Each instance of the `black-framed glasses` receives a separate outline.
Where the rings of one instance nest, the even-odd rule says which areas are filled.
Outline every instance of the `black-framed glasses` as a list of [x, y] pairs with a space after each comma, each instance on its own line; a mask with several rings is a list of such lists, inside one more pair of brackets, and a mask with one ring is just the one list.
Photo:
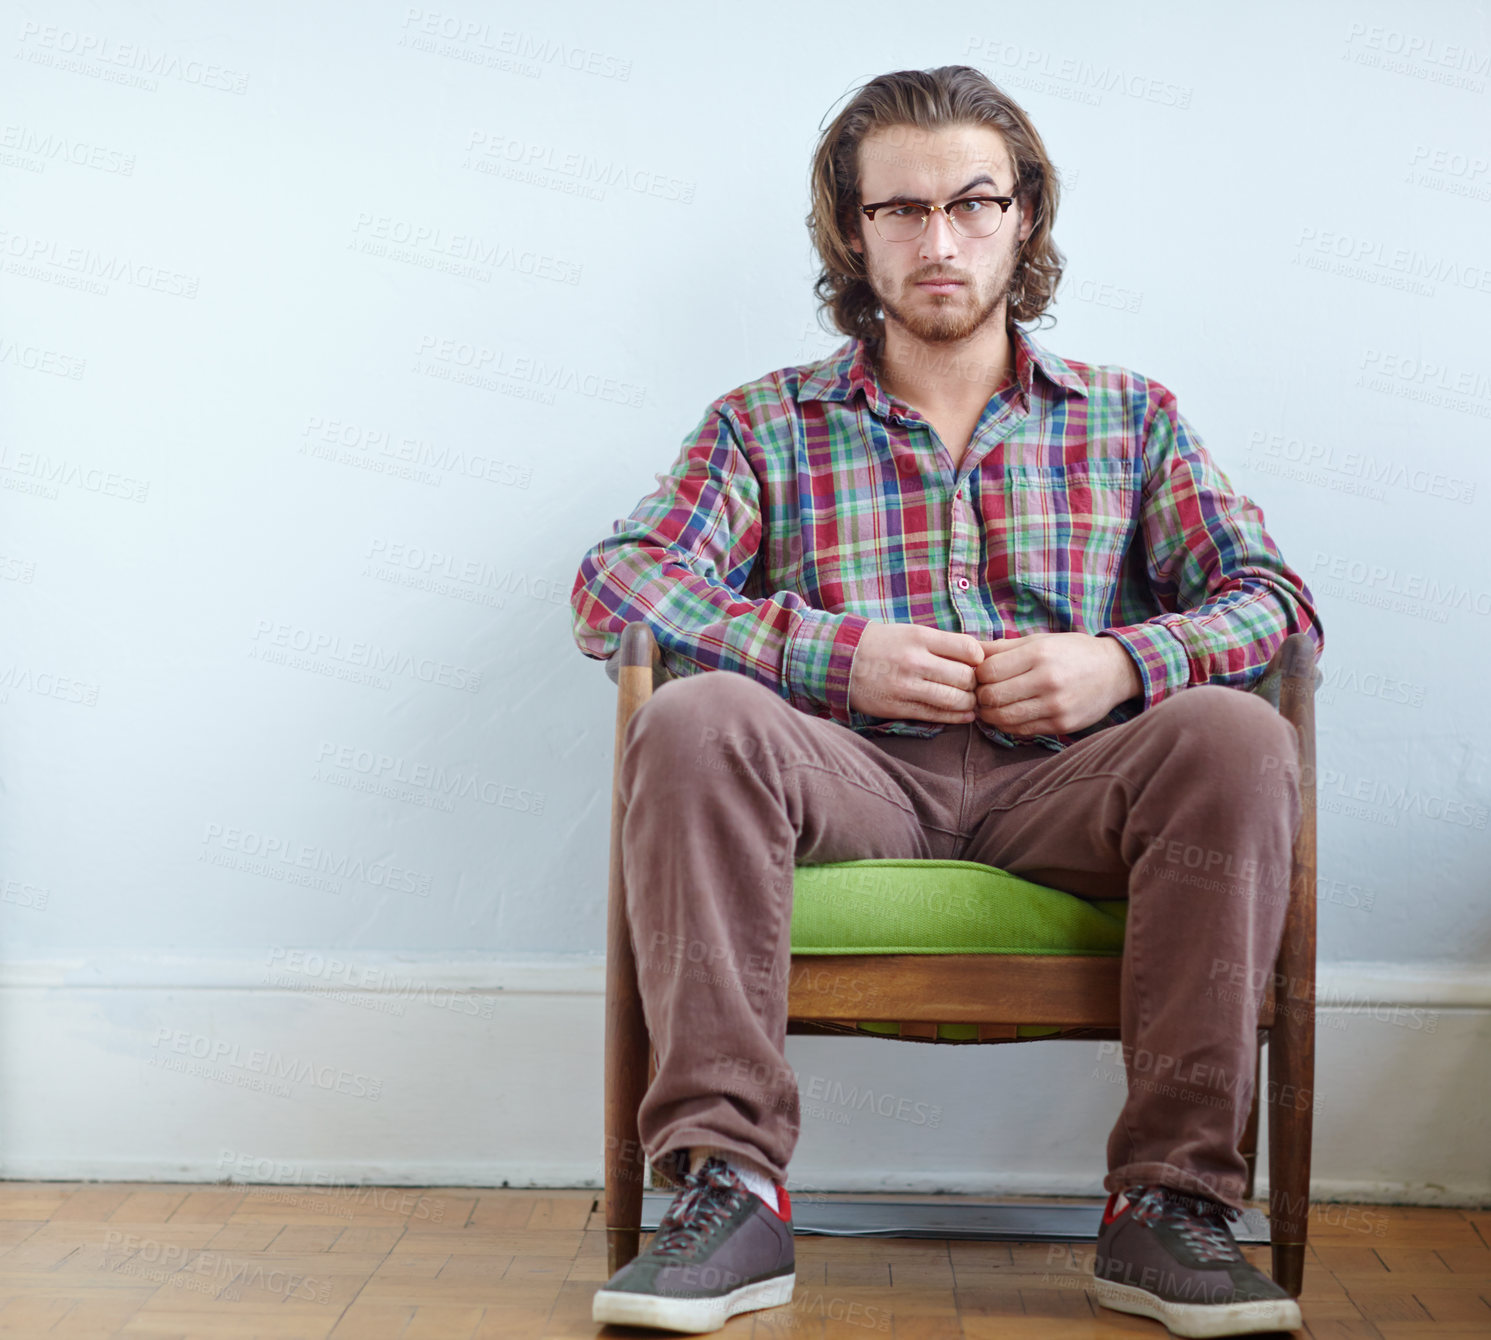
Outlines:
[[996, 232], [1015, 197], [976, 195], [957, 198], [944, 205], [928, 205], [899, 201], [890, 201], [861, 205], [860, 210], [870, 218], [880, 236], [888, 242], [910, 241], [922, 235], [932, 211], [942, 211], [955, 231], [969, 238], [989, 237]]

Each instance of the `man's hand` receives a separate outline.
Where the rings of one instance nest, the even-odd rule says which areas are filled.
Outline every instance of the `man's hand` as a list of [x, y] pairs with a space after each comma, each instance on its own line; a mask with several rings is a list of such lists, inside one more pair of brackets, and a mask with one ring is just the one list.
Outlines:
[[986, 647], [999, 644], [982, 644], [973, 636], [920, 625], [880, 622], [869, 622], [858, 643], [850, 674], [849, 704], [852, 709], [874, 716], [945, 723], [966, 723], [975, 718], [975, 668], [983, 661]]
[[1117, 640], [1079, 632], [1039, 632], [979, 643], [986, 657], [975, 667], [977, 718], [1014, 736], [1071, 733], [1101, 720], [1115, 705], [1143, 693], [1142, 679], [1128, 651]]

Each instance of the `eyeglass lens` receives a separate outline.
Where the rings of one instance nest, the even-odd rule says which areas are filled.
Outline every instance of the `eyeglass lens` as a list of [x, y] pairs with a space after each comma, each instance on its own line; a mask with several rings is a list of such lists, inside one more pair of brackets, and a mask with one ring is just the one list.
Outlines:
[[[987, 237], [999, 229], [1004, 211], [999, 205], [970, 198], [951, 202], [944, 208], [954, 229], [966, 237]], [[927, 206], [904, 204], [877, 209], [873, 221], [881, 236], [888, 241], [910, 240], [922, 234], [931, 211]]]

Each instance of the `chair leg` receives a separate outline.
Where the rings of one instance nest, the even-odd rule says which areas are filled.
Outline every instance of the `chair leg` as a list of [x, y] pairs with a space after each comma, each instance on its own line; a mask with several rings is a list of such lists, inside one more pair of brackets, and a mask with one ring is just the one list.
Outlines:
[[1314, 963], [1304, 964], [1293, 980], [1305, 979], [1298, 999], [1282, 991], [1268, 1042], [1270, 1229], [1274, 1281], [1296, 1298], [1302, 1290], [1310, 1201], [1310, 1177], [1314, 1098]]
[[605, 1047], [605, 1142], [604, 1199], [609, 1273], [613, 1274], [639, 1254], [642, 1211], [644, 1156], [638, 1130], [637, 1113], [645, 1091], [647, 1033], [635, 981], [630, 945], [626, 946], [624, 971], [629, 969], [631, 993], [612, 981], [617, 966], [614, 957], [607, 981], [607, 1037]]
[[[609, 1273], [614, 1274], [639, 1254], [645, 1155], [641, 1144], [637, 1116], [648, 1082], [649, 1037], [637, 978], [637, 969], [626, 908], [626, 895], [621, 854], [622, 821], [625, 807], [613, 782], [613, 798], [607, 928], [607, 964], [605, 992], [604, 1087], [604, 1203]], [[618, 727], [617, 753], [620, 753], [623, 724]]]
[[1275, 971], [1276, 1013], [1268, 1035], [1270, 1231], [1274, 1280], [1296, 1298], [1302, 1290], [1307, 1243], [1315, 1081], [1316, 925], [1316, 829], [1314, 691], [1314, 653], [1303, 637], [1297, 644], [1290, 635], [1279, 708], [1295, 729], [1299, 747], [1301, 818], [1292, 854], [1289, 906]]
[[1298, 1298], [1302, 1292], [1306, 1245], [1303, 1241], [1272, 1244], [1272, 1275], [1276, 1283], [1293, 1297]]
[[1313, 1037], [1290, 1036], [1298, 1030], [1281, 1021], [1274, 1029], [1268, 1046], [1270, 1100], [1270, 1232], [1274, 1281], [1296, 1298], [1302, 1290], [1308, 1224], [1313, 1102]]
[[1263, 1085], [1263, 1048], [1260, 1040], [1255, 1051], [1254, 1085], [1249, 1116], [1239, 1144], [1239, 1151], [1246, 1165], [1246, 1181], [1242, 1197], [1246, 1200], [1255, 1199], [1260, 1096]]

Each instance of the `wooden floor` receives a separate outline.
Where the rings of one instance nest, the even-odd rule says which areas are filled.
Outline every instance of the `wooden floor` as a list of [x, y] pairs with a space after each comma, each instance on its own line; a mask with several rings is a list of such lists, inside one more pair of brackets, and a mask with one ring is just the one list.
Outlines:
[[[541, 1337], [660, 1336], [656, 1331], [596, 1327], [589, 1319], [591, 1294], [606, 1277], [603, 1234], [593, 1191], [518, 1192], [471, 1189], [241, 1187], [146, 1184], [0, 1182], [0, 1335], [22, 1337], [335, 1337], [339, 1340], [537, 1340]], [[803, 1238], [797, 1240], [797, 1288], [792, 1305], [737, 1317], [718, 1335], [736, 1337], [893, 1337], [918, 1340], [1168, 1334], [1159, 1324], [1098, 1309], [1088, 1289], [1092, 1245]], [[1320, 1205], [1313, 1210], [1303, 1312], [1309, 1335], [1320, 1337], [1491, 1336], [1491, 1212]], [[1248, 1258], [1267, 1268], [1267, 1249], [1247, 1247]]]

